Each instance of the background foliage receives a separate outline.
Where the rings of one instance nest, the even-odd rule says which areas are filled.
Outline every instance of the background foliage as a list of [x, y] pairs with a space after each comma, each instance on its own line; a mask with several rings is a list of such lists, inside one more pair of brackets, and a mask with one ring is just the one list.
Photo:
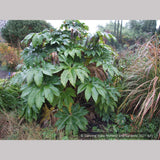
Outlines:
[[114, 20], [116, 21], [112, 21], [104, 27], [102, 26], [98, 26], [99, 30], [100, 30], [104, 32], [108, 32], [113, 34], [117, 39], [117, 41], [115, 42], [112, 41], [111, 43], [107, 42], [113, 46], [114, 46], [118, 49], [127, 47], [131, 45], [133, 45], [138, 42], [138, 43], [143, 44], [147, 38], [148, 39], [151, 36], [157, 31], [158, 33], [158, 31], [156, 28], [156, 24], [157, 24], [156, 20], [131, 20], [124, 25], [123, 24], [123, 20]]
[[0, 57], [1, 65], [3, 66], [7, 66], [8, 69], [15, 70], [16, 66], [20, 63], [21, 63], [20, 57], [20, 53], [19, 49], [12, 47], [8, 44], [6, 43], [0, 43]]
[[13, 46], [16, 47], [20, 48], [20, 44], [21, 40], [23, 40], [26, 35], [30, 33], [39, 32], [47, 28], [51, 28], [51, 25], [46, 22], [47, 21], [39, 20], [9, 20], [5, 26], [1, 29], [2, 37], [9, 43]]

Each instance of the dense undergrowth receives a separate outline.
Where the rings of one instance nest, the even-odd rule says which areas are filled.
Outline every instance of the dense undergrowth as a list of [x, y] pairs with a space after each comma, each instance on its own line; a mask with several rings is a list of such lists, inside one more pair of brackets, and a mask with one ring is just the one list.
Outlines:
[[145, 119], [141, 127], [139, 128], [135, 124], [130, 118], [128, 115], [120, 114], [116, 116], [114, 122], [107, 123], [107, 125], [106, 126], [103, 122], [99, 125], [94, 123], [92, 123], [92, 127], [91, 129], [88, 125], [88, 130], [84, 132], [80, 131], [77, 135], [66, 135], [63, 129], [58, 131], [57, 128], [52, 126], [51, 124], [44, 128], [40, 127], [40, 125], [36, 122], [35, 121], [31, 123], [26, 122], [24, 119], [19, 119], [18, 113], [15, 109], [14, 111], [0, 113], [0, 139], [7, 140], [79, 140], [77, 139], [84, 140], [97, 140], [95, 139], [104, 140], [114, 140], [118, 139], [123, 140], [154, 140], [159, 139], [159, 118], [153, 118], [152, 121], [147, 121], [149, 120]]
[[[6, 90], [9, 84], [7, 83], [3, 83], [7, 80], [3, 80], [0, 84], [4, 87], [3, 93], [7, 92], [5, 93], [11, 96], [7, 98], [13, 100], [14, 104], [10, 101], [3, 101], [6, 106], [13, 106], [9, 108], [1, 108], [0, 119], [0, 139], [5, 139], [12, 140], [10, 139], [29, 140], [39, 139], [48, 140], [64, 140], [75, 139], [73, 140], [80, 139], [99, 139], [103, 140], [106, 139], [110, 140], [117, 139], [159, 139], [159, 117], [154, 116], [149, 122], [145, 117], [141, 126], [142, 127], [138, 127], [134, 120], [134, 117], [128, 114], [124, 114], [120, 113], [119, 114], [113, 113], [108, 117], [110, 118], [102, 120], [99, 116], [97, 117], [91, 109], [89, 113], [86, 117], [88, 121], [87, 130], [85, 131], [79, 130], [79, 133], [75, 135], [71, 134], [67, 136], [64, 130], [57, 130], [57, 127], [53, 126], [52, 121], [47, 122], [47, 127], [41, 126], [35, 121], [29, 123], [25, 119], [20, 117], [22, 110], [22, 105], [25, 103], [19, 98], [21, 91], [17, 86], [10, 86], [14, 91], [14, 96], [12, 98], [12, 89]], [[63, 115], [63, 111], [61, 115], [63, 121]], [[42, 113], [46, 115], [46, 113]], [[2, 100], [1, 105], [2, 107]]]

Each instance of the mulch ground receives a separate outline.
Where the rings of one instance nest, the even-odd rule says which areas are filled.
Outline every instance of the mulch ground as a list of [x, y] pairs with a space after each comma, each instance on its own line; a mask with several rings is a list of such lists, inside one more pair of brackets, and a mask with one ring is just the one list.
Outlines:
[[9, 133], [9, 123], [6, 117], [5, 115], [4, 117], [4, 115], [0, 113], [0, 140], [7, 136]]

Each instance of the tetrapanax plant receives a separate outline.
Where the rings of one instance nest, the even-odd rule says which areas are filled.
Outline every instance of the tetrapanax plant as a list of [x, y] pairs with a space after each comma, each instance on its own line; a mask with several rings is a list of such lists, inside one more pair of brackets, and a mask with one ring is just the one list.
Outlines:
[[[111, 83], [107, 83], [107, 79], [111, 80], [115, 76], [119, 76], [120, 74], [116, 67], [114, 67], [114, 58], [116, 55], [110, 46], [104, 44], [103, 39], [105, 37], [109, 39], [115, 39], [111, 34], [105, 34], [98, 32], [94, 35], [88, 35], [88, 27], [83, 23], [77, 20], [67, 20], [61, 25], [60, 29], [45, 30], [39, 33], [32, 33], [26, 36], [23, 41], [27, 46], [26, 47], [21, 54], [23, 61], [22, 71], [16, 76], [24, 75], [21, 79], [22, 87], [22, 98], [27, 98], [27, 105], [24, 109], [23, 115], [27, 115], [28, 120], [36, 119], [39, 112], [44, 104], [46, 104], [50, 107], [57, 107], [58, 111], [57, 116], [59, 119], [56, 124], [62, 124], [57, 128], [61, 129], [67, 126], [66, 133], [69, 133], [70, 131], [77, 132], [77, 128], [84, 129], [87, 124], [84, 117], [87, 112], [85, 108], [81, 109], [81, 105], [83, 104], [82, 99], [88, 102], [95, 104], [95, 107], [99, 107], [102, 112], [108, 112], [110, 107], [114, 110], [119, 94], [116, 88]], [[79, 119], [77, 119], [75, 115], [79, 116]], [[80, 124], [81, 121], [85, 123]]]

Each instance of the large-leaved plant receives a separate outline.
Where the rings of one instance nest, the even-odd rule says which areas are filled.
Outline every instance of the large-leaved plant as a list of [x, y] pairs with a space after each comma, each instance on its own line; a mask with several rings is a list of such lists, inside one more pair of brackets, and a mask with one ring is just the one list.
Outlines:
[[22, 93], [21, 97], [27, 99], [27, 103], [23, 110], [24, 110], [23, 114], [29, 120], [36, 119], [44, 105], [50, 108], [57, 108], [58, 112], [56, 116], [60, 119], [56, 122], [58, 129], [62, 129], [66, 126], [66, 133], [70, 133], [70, 131], [76, 132], [79, 128], [83, 130], [86, 128], [87, 122], [84, 116], [87, 114], [86, 108], [81, 109], [81, 106], [86, 103], [92, 103], [96, 107], [100, 107], [101, 112], [108, 112], [110, 107], [114, 110], [116, 101], [117, 101], [119, 94], [116, 88], [111, 83], [107, 83], [107, 79], [112, 80], [113, 77], [121, 75], [114, 65], [114, 58], [116, 54], [110, 46], [106, 45], [103, 41], [104, 37], [110, 40], [115, 38], [110, 34], [105, 34], [98, 32], [94, 35], [88, 34], [88, 27], [84, 24], [77, 20], [72, 21], [68, 20], [61, 25], [60, 29], [45, 30], [39, 33], [32, 33], [26, 36], [23, 41], [26, 45], [26, 47], [21, 54], [21, 58], [23, 59], [23, 65], [21, 68], [22, 71], [17, 74], [19, 80], [13, 79], [18, 83], [22, 83]]

